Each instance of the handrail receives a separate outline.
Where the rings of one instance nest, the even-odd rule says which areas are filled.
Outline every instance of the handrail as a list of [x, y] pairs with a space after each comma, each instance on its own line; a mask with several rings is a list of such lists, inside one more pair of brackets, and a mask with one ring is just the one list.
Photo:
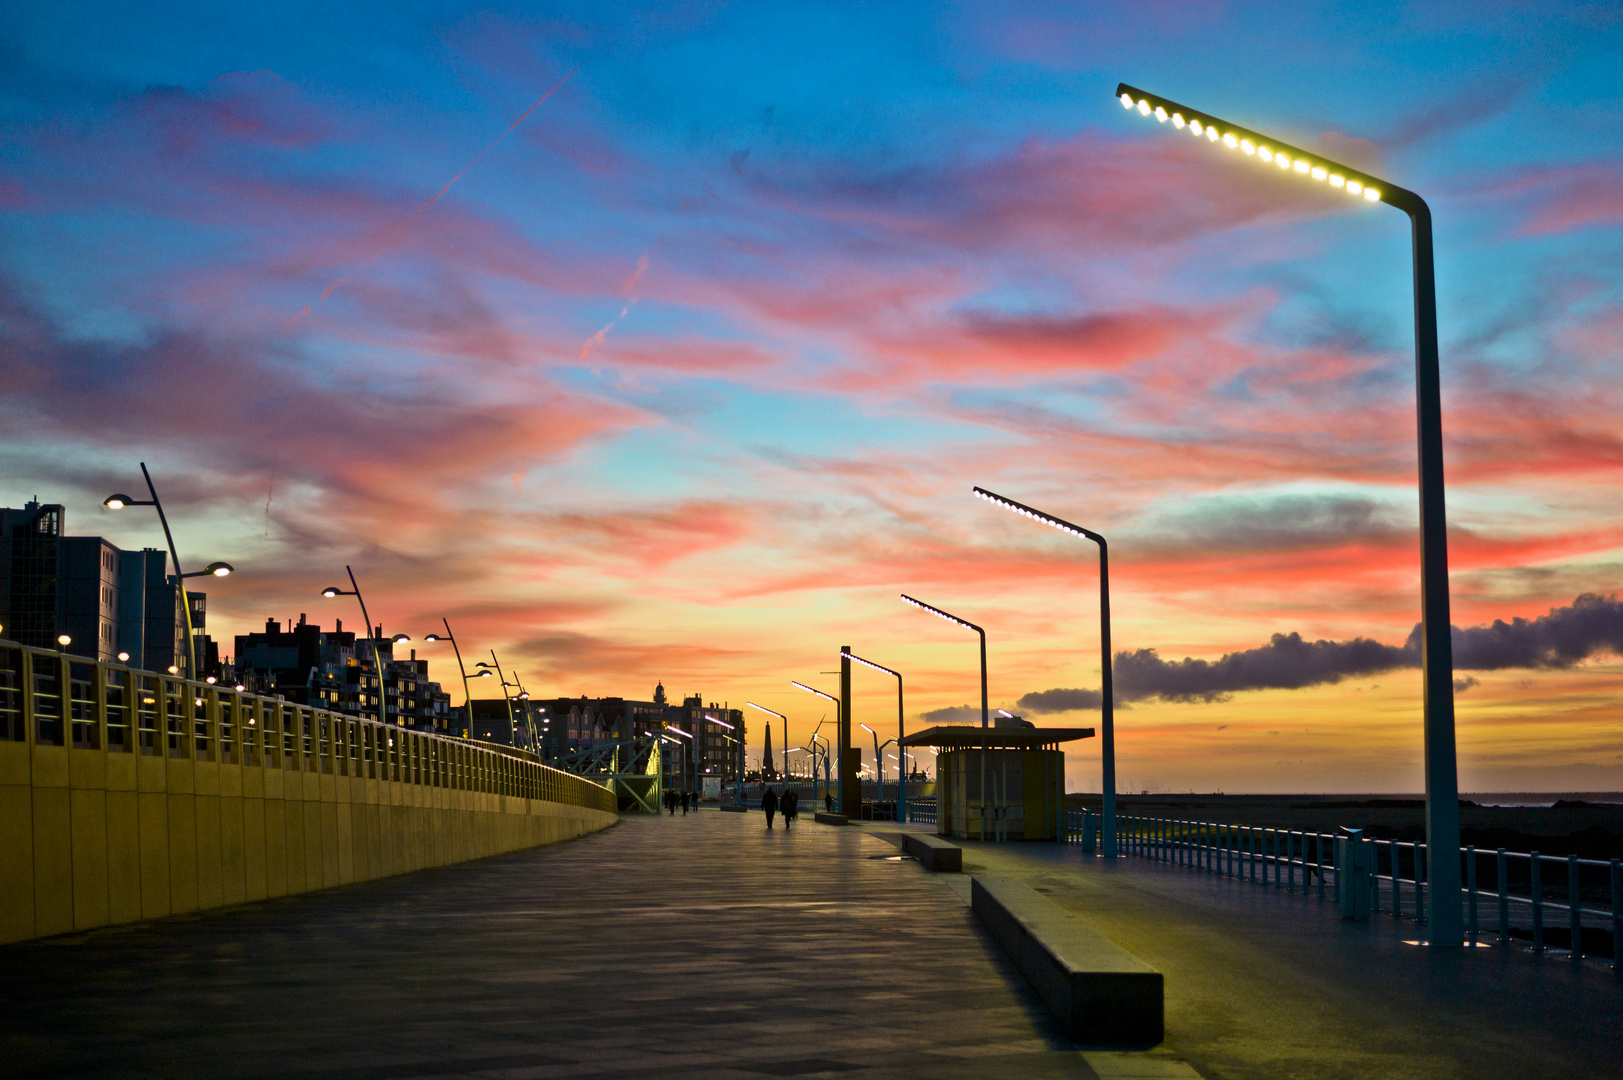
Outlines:
[[543, 800], [615, 812], [617, 796], [603, 785], [537, 762], [521, 751], [440, 733], [384, 724], [352, 714], [61, 652], [0, 640], [0, 744], [26, 743], [34, 746], [322, 773]]
[[[1602, 860], [1466, 847], [1462, 851], [1467, 943], [1477, 944], [1487, 928], [1479, 910], [1485, 900], [1494, 905], [1496, 939], [1502, 946], [1521, 938], [1540, 954], [1564, 936], [1573, 962], [1597, 951], [1589, 943], [1609, 943], [1613, 968], [1623, 973], [1623, 859]], [[1303, 895], [1315, 890], [1318, 900], [1340, 901], [1341, 877], [1335, 862], [1337, 834], [1174, 818], [1121, 817], [1119, 850], [1122, 854], [1296, 891], [1298, 875]], [[1370, 876], [1371, 910], [1424, 922], [1429, 851], [1425, 842], [1369, 839], [1376, 859]], [[1098, 812], [1073, 808], [1067, 811], [1067, 839], [1092, 855], [1098, 847]], [[1564, 881], [1545, 882], [1543, 872], [1551, 864], [1567, 867]], [[1495, 889], [1479, 888], [1479, 876], [1485, 862], [1492, 868]], [[1546, 919], [1552, 911], [1565, 914], [1566, 928], [1556, 928]], [[1609, 907], [1594, 906], [1596, 897], [1609, 896]]]

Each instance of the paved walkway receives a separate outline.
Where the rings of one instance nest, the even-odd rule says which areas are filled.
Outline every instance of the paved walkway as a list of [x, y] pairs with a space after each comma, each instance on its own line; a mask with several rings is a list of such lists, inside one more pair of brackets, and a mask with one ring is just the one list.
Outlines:
[[704, 813], [631, 819], [605, 832], [555, 847], [202, 915], [0, 949], [0, 1072], [7, 1076], [319, 1077], [323, 1080], [385, 1080], [418, 1077], [939, 1077], [1092, 1077], [1084, 1058], [1058, 1037], [951, 890], [873, 835], [801, 821], [791, 833], [764, 830], [762, 816]]
[[1167, 1051], [1208, 1077], [1418, 1080], [1533, 1080], [1576, 1077], [1623, 1078], [1623, 984], [1599, 961], [1574, 966], [1564, 953], [1537, 958], [1521, 947], [1446, 951], [1404, 943], [1417, 937], [1416, 923], [1380, 916], [1364, 924], [1342, 922], [1334, 904], [1201, 872], [1128, 857], [1112, 868], [1070, 846], [972, 843], [965, 843], [963, 893], [974, 873], [1008, 874], [1044, 892], [1166, 975]]

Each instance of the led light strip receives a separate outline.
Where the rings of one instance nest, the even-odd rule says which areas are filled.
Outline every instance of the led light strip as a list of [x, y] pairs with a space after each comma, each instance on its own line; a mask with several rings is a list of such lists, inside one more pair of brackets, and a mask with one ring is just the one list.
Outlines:
[[893, 675], [899, 674], [893, 670], [862, 658], [846, 650], [843, 655], [858, 663], [880, 672]]
[[971, 623], [909, 596], [901, 593], [901, 598], [907, 603], [936, 615], [941, 618], [954, 624], [980, 632], [981, 628]]
[[1087, 530], [976, 486], [971, 489], [975, 495], [995, 504], [1004, 507], [1038, 522], [1045, 523], [1070, 535], [1086, 539], [1096, 539], [1096, 535]]
[[1121, 83], [1116, 91], [1124, 108], [1172, 125], [1212, 144], [1219, 144], [1282, 170], [1303, 175], [1371, 202], [1382, 201], [1382, 192], [1371, 177], [1228, 123]]
[[791, 685], [798, 688], [830, 701], [838, 703], [839, 700], [828, 694], [797, 681], [791, 680]]
[[746, 701], [746, 705], [768, 714], [772, 715], [781, 719], [787, 718], [782, 714], [752, 702]]

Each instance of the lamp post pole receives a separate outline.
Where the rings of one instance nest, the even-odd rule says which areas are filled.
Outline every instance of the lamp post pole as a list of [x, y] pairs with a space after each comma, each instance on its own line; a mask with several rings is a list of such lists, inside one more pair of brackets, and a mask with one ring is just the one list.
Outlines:
[[1117, 856], [1116, 770], [1113, 719], [1113, 682], [1110, 622], [1108, 550], [1106, 539], [1100, 534], [976, 486], [972, 489], [974, 494], [988, 501], [1077, 537], [1091, 540], [1098, 546], [1100, 575], [1101, 701], [1102, 811], [1100, 844], [1103, 857], [1113, 859]]
[[[452, 643], [465, 693], [465, 708], [467, 724], [463, 732], [463, 738], [470, 737], [472, 728], [471, 709], [471, 692], [469, 688], [468, 676], [460, 652], [458, 644], [448, 624], [448, 620], [442, 617], [446, 632], [443, 639]], [[425, 636], [424, 640], [431, 643], [441, 640], [439, 635], [431, 633]]]
[[235, 569], [227, 563], [219, 562], [212, 563], [202, 571], [189, 574], [183, 573], [169, 524], [147, 467], [142, 461], [139, 465], [151, 496], [150, 500], [135, 500], [124, 494], [115, 494], [104, 500], [103, 505], [115, 511], [128, 506], [152, 506], [158, 514], [175, 571], [176, 583], [182, 608], [188, 664], [186, 678], [199, 681], [202, 677], [197, 668], [194, 634], [189, 601], [184, 584], [186, 578], [204, 576], [225, 577]]
[[[981, 627], [902, 593], [901, 598], [906, 602], [929, 612], [947, 621], [975, 631], [979, 635], [980, 643], [982, 713], [982, 730], [989, 729], [989, 708], [987, 682], [986, 642], [985, 633]], [[979, 834], [976, 839], [985, 840], [987, 805], [987, 754], [989, 750], [984, 744], [978, 756], [980, 760], [980, 783], [979, 790], [981, 806], [979, 818]]]
[[[907, 752], [902, 741], [905, 736], [905, 725], [903, 687], [903, 677], [899, 672], [851, 653], [847, 648], [846, 653], [851, 660], [877, 671], [892, 675], [897, 679], [898, 689], [898, 730], [897, 743], [899, 755], [898, 759], [900, 775], [898, 796], [897, 821], [905, 823], [907, 819], [907, 794], [906, 787], [909, 775], [907, 767]], [[984, 664], [983, 666], [983, 688], [984, 684]]]
[[[835, 789], [838, 793], [837, 811], [848, 814], [860, 811], [860, 780], [855, 777], [855, 771], [849, 768], [849, 761], [840, 761], [839, 766], [840, 785]], [[837, 725], [843, 732], [845, 723], [844, 709], [840, 699], [800, 682], [791, 680], [791, 685], [835, 704]], [[848, 775], [855, 789], [855, 801], [851, 802], [847, 797]], [[850, 757], [842, 746], [842, 757]], [[825, 777], [828, 770], [825, 764]]]
[[1115, 92], [1124, 107], [1250, 157], [1286, 173], [1309, 178], [1368, 202], [1389, 204], [1408, 214], [1411, 226], [1416, 352], [1416, 399], [1421, 548], [1421, 648], [1423, 679], [1425, 776], [1429, 885], [1426, 902], [1429, 941], [1435, 946], [1463, 945], [1458, 790], [1447, 558], [1446, 519], [1433, 242], [1430, 209], [1419, 195], [1370, 175], [1122, 83]]
[[380, 723], [387, 723], [387, 699], [384, 670], [377, 638], [373, 636], [373, 629], [361, 591], [351, 568], [346, 564], [346, 570], [352, 585], [352, 590], [343, 590], [339, 587], [328, 587], [322, 590], [321, 596], [328, 598], [350, 595], [355, 596], [362, 611], [366, 637], [371, 641], [375, 668], [378, 681], [379, 702], [378, 715]]

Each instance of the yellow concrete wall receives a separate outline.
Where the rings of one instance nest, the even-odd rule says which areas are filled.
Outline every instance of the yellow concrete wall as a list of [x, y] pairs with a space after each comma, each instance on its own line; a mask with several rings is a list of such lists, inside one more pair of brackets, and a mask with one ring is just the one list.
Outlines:
[[237, 764], [0, 741], [0, 944], [295, 893], [473, 859], [577, 837], [614, 823], [616, 813], [513, 795], [301, 771], [307, 760], [299, 755], [279, 766]]

